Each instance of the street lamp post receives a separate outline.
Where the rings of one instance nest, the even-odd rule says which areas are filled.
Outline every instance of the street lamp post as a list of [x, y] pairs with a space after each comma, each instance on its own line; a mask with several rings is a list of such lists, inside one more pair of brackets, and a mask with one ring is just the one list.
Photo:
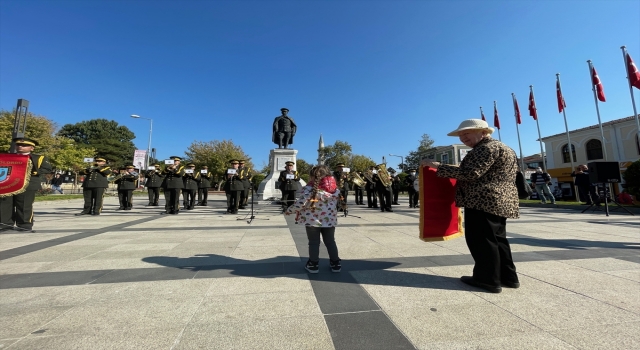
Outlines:
[[400, 157], [401, 159], [401, 172], [404, 172], [404, 160], [403, 156], [402, 156], [391, 154], [388, 155], [391, 156]]
[[150, 156], [151, 148], [152, 128], [152, 119], [143, 117], [141, 117], [138, 115], [132, 114], [131, 116], [132, 118], [141, 119], [145, 119], [150, 121], [150, 128], [149, 133], [148, 148], [146, 153], [145, 164], [145, 169], [141, 169], [141, 172], [148, 169], [149, 165]]

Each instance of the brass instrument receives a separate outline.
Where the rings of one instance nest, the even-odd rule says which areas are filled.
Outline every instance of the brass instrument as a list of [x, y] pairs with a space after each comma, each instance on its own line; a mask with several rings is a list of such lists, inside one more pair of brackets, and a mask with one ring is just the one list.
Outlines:
[[372, 170], [370, 169], [369, 169], [363, 173], [364, 176], [369, 182], [374, 183]]
[[354, 184], [359, 187], [364, 187], [366, 184], [365, 180], [356, 172], [353, 172], [352, 175], [352, 179], [351, 179]]
[[125, 174], [119, 173], [121, 174], [113, 175], [109, 175], [107, 178], [107, 179], [109, 182], [113, 182], [121, 178]]
[[386, 168], [386, 164], [380, 164], [376, 166], [378, 176], [381, 182], [384, 187], [388, 187], [391, 186], [391, 177], [388, 172]]

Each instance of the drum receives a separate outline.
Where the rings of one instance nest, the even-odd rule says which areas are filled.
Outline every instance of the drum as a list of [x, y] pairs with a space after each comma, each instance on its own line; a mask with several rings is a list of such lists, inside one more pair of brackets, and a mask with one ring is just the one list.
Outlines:
[[418, 191], [419, 193], [420, 189], [420, 178], [418, 177], [417, 176], [413, 183], [413, 189], [414, 187], [415, 191]]

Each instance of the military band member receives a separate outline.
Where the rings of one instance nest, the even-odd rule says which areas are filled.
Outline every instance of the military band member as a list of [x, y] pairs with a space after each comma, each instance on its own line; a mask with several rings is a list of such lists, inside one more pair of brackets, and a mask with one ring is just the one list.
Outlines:
[[238, 213], [239, 204], [240, 196], [240, 192], [244, 190], [244, 185], [239, 175], [239, 164], [238, 160], [232, 160], [228, 163], [232, 166], [227, 171], [225, 175], [225, 180], [224, 189], [226, 194], [227, 200], [227, 213], [236, 214]]
[[417, 208], [418, 206], [418, 201], [419, 195], [418, 191], [415, 190], [414, 186], [414, 182], [416, 179], [416, 169], [409, 169], [409, 174], [405, 179], [405, 183], [408, 189], [409, 199], [409, 207], [412, 208]]
[[346, 206], [349, 188], [348, 173], [342, 171], [345, 165], [344, 163], [338, 163], [333, 174], [334, 177], [341, 196], [340, 200], [338, 203], [338, 211], [343, 211], [344, 204]]
[[199, 206], [207, 206], [208, 194], [209, 189], [211, 186], [211, 180], [213, 176], [208, 170], [208, 166], [202, 166], [200, 173], [200, 181], [198, 184], [198, 196], [197, 201]]
[[[364, 205], [363, 200], [363, 194], [366, 186], [366, 182], [365, 185], [361, 187], [355, 184], [354, 183], [355, 196], [355, 200], [357, 205]], [[362, 178], [364, 179], [364, 174], [360, 171], [359, 170], [358, 175]]]
[[239, 208], [242, 209], [246, 209], [249, 193], [250, 188], [251, 190], [251, 178], [250, 169], [245, 167], [245, 160], [239, 160], [239, 168], [240, 177], [244, 186], [244, 190], [240, 193], [240, 197]]
[[397, 175], [396, 171], [391, 168], [389, 168], [389, 172], [392, 177], [392, 182], [391, 186], [392, 194], [393, 199], [392, 204], [397, 205], [399, 205], [398, 200], [400, 187], [401, 185], [400, 177]]
[[195, 171], [195, 164], [191, 163], [186, 165], [185, 173], [183, 177], [183, 181], [184, 187], [182, 191], [183, 197], [183, 207], [187, 210], [193, 210], [195, 205], [195, 197], [198, 190], [199, 183], [201, 178], [199, 173]]
[[180, 206], [180, 193], [184, 185], [183, 181], [184, 171], [184, 166], [181, 165], [181, 157], [173, 156], [169, 158], [173, 160], [173, 164], [166, 166], [163, 172], [165, 176], [164, 182], [165, 212], [162, 214], [172, 214], [176, 215], [179, 214]]
[[40, 155], [31, 153], [38, 144], [35, 140], [24, 138], [16, 138], [12, 140], [15, 142], [17, 154], [29, 155], [29, 161], [32, 165], [31, 176], [25, 191], [21, 193], [0, 198], [0, 220], [2, 224], [0, 228], [0, 232], [12, 229], [15, 224], [19, 228], [33, 232], [33, 205], [36, 193], [41, 187], [42, 176], [52, 172], [52, 167], [47, 157]]
[[293, 170], [295, 163], [291, 161], [287, 161], [285, 164], [285, 170], [281, 171], [278, 180], [280, 185], [279, 189], [282, 191], [281, 203], [283, 211], [284, 211], [295, 202], [295, 194], [297, 190], [298, 192], [300, 178], [298, 172]]
[[371, 166], [368, 171], [365, 177], [366, 184], [365, 188], [367, 193], [367, 200], [368, 208], [378, 208], [376, 187], [376, 183], [373, 179], [373, 171], [375, 167]]
[[391, 208], [391, 187], [385, 187], [381, 179], [382, 174], [373, 174], [373, 178], [376, 183], [376, 188], [380, 202], [380, 206], [381, 212], [387, 211], [388, 212], [394, 212]]
[[117, 184], [118, 197], [120, 206], [117, 210], [132, 210], [132, 201], [133, 191], [137, 188], [137, 184], [139, 176], [135, 170], [134, 166], [130, 165], [121, 169], [121, 177], [113, 182]]
[[145, 185], [147, 188], [149, 198], [149, 202], [148, 206], [158, 206], [159, 202], [160, 188], [164, 179], [164, 175], [162, 174], [160, 164], [154, 164], [155, 169], [147, 171], [145, 175], [147, 180]]
[[83, 189], [84, 205], [82, 212], [75, 214], [76, 216], [83, 215], [100, 215], [102, 209], [105, 190], [108, 188], [109, 182], [108, 177], [112, 172], [111, 168], [106, 165], [106, 159], [104, 158], [98, 157], [94, 159], [94, 165], [79, 173], [85, 176], [82, 186]]

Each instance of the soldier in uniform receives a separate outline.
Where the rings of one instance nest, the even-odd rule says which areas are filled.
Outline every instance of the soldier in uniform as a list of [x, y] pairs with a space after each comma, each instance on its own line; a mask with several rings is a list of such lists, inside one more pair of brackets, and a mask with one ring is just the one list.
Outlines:
[[239, 175], [239, 161], [234, 159], [229, 162], [231, 166], [226, 172], [224, 188], [226, 194], [227, 200], [227, 213], [233, 214], [237, 214], [238, 212], [240, 196], [240, 192], [244, 190], [244, 185]]
[[29, 161], [32, 167], [30, 180], [24, 192], [0, 198], [0, 220], [2, 224], [0, 228], [0, 232], [12, 229], [15, 224], [19, 228], [33, 232], [33, 203], [35, 199], [36, 192], [41, 188], [41, 175], [45, 175], [52, 172], [52, 167], [48, 160], [45, 156], [31, 153], [38, 144], [35, 140], [24, 138], [17, 138], [13, 140], [16, 145], [16, 150], [18, 154], [29, 155]]
[[239, 166], [238, 170], [244, 187], [243, 191], [241, 191], [240, 196], [239, 209], [246, 209], [250, 188], [251, 190], [251, 178], [250, 169], [245, 167], [245, 160], [239, 160]]
[[200, 181], [198, 184], [198, 196], [197, 201], [198, 201], [197, 205], [202, 206], [207, 206], [208, 194], [209, 189], [211, 186], [211, 180], [213, 176], [208, 170], [208, 166], [202, 166], [200, 173]]
[[161, 169], [159, 163], [154, 165], [155, 170], [149, 170], [145, 173], [147, 180], [145, 185], [147, 188], [149, 198], [149, 202], [148, 206], [158, 206], [159, 202], [160, 188], [164, 179], [164, 175], [161, 173]]
[[389, 168], [388, 170], [390, 174], [392, 177], [392, 185], [391, 183], [392, 195], [393, 199], [392, 204], [397, 205], [399, 205], [398, 200], [400, 187], [401, 183], [400, 184], [400, 179], [396, 172], [393, 168]]
[[183, 177], [184, 188], [183, 189], [183, 207], [187, 210], [193, 210], [195, 205], [195, 197], [198, 190], [200, 179], [200, 173], [195, 172], [195, 164], [190, 163], [185, 170], [185, 173]]
[[418, 206], [418, 199], [419, 195], [418, 191], [415, 190], [414, 186], [414, 182], [416, 179], [416, 170], [414, 169], [409, 169], [409, 174], [405, 179], [405, 183], [408, 188], [409, 200], [409, 207], [412, 208], [417, 208]]
[[279, 176], [278, 181], [280, 185], [279, 188], [282, 192], [281, 203], [283, 212], [290, 206], [294, 203], [295, 199], [295, 193], [299, 188], [299, 184], [300, 178], [298, 172], [293, 170], [295, 163], [291, 161], [287, 161], [285, 164], [285, 170], [281, 171]]
[[388, 212], [394, 212], [391, 208], [391, 190], [390, 186], [386, 188], [383, 184], [379, 174], [373, 174], [373, 178], [376, 183], [376, 188], [380, 202], [380, 206], [381, 212], [387, 211]]
[[137, 187], [137, 183], [139, 176], [135, 170], [134, 166], [130, 165], [121, 169], [121, 177], [113, 182], [117, 184], [117, 188], [120, 207], [119, 206], [118, 210], [132, 210], [132, 200], [133, 192]]
[[176, 215], [179, 214], [180, 206], [180, 193], [184, 185], [182, 177], [185, 175], [184, 168], [180, 163], [182, 158], [175, 156], [169, 158], [174, 161], [174, 164], [167, 166], [162, 173], [165, 175], [164, 184], [165, 208], [165, 212], [162, 214], [172, 214]]
[[365, 176], [367, 197], [368, 204], [368, 208], [379, 208], [378, 205], [377, 201], [376, 184], [374, 180], [373, 182], [373, 176], [372, 171], [374, 170], [374, 166], [370, 166], [368, 173], [371, 174], [372, 179], [371, 180]]
[[348, 173], [342, 172], [345, 165], [344, 163], [339, 163], [336, 165], [336, 169], [333, 173], [337, 186], [340, 191], [341, 198], [338, 204], [338, 211], [343, 211], [343, 206], [346, 205], [349, 188]]
[[[354, 183], [355, 197], [356, 205], [364, 205], [363, 200], [363, 194], [366, 184], [362, 187], [355, 184]], [[364, 179], [364, 174], [360, 171], [359, 170], [358, 175], [362, 178]]]
[[112, 172], [111, 168], [106, 165], [106, 159], [104, 158], [98, 157], [94, 159], [94, 165], [79, 173], [85, 176], [82, 186], [83, 189], [84, 205], [82, 212], [75, 214], [76, 216], [85, 215], [100, 215], [102, 208], [104, 195], [105, 191], [108, 187], [109, 183], [108, 177]]

